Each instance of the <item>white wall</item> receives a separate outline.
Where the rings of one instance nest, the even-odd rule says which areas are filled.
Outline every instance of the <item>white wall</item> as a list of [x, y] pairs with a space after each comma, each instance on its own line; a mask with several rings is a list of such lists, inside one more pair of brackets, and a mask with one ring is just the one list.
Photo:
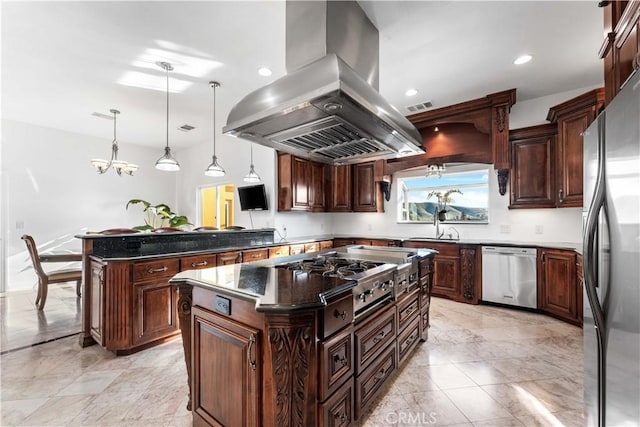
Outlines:
[[110, 158], [111, 140], [92, 137], [6, 120], [2, 120], [2, 158], [3, 184], [2, 201], [4, 212], [5, 253], [7, 258], [7, 289], [14, 289], [28, 283], [30, 287], [36, 279], [29, 267], [29, 262], [24, 243], [19, 237], [23, 234], [31, 234], [38, 245], [47, 250], [62, 249], [80, 250], [80, 241], [72, 236], [76, 234], [118, 227], [129, 227], [143, 224], [142, 206], [137, 205], [125, 210], [126, 202], [133, 198], [142, 198], [153, 203], [166, 203], [173, 207], [175, 202], [176, 176], [155, 170], [154, 165], [162, 150], [120, 143], [119, 158], [141, 165], [139, 171], [133, 176], [118, 176], [111, 170], [100, 176], [89, 162], [93, 158]]
[[[204, 171], [211, 161], [212, 151], [212, 142], [204, 143], [186, 150], [180, 159], [181, 164], [188, 165], [178, 174], [178, 204], [180, 211], [193, 219], [197, 218], [197, 208], [196, 203], [198, 186], [232, 184], [238, 187], [252, 184], [243, 183], [243, 177], [249, 172], [250, 158], [250, 145], [249, 141], [218, 134], [216, 152], [219, 162], [226, 171], [226, 176], [219, 178], [205, 177]], [[331, 224], [332, 218], [330, 214], [310, 214], [298, 212], [289, 212], [277, 213], [276, 153], [273, 149], [254, 144], [253, 149], [253, 156], [255, 168], [265, 186], [269, 203], [269, 211], [251, 213], [254, 228], [275, 228], [282, 233], [282, 225], [287, 227], [287, 237], [299, 237], [331, 233]], [[235, 196], [235, 224], [251, 228], [251, 219], [249, 213], [240, 211], [237, 190]]]

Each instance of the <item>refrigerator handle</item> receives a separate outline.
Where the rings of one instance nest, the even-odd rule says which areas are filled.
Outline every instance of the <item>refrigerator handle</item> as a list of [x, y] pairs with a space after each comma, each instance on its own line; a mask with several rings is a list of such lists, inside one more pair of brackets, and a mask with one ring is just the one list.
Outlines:
[[598, 277], [596, 265], [597, 260], [595, 240], [598, 233], [598, 221], [601, 210], [605, 207], [606, 196], [605, 179], [605, 113], [598, 116], [598, 170], [593, 197], [587, 215], [583, 245], [583, 261], [585, 291], [593, 316], [598, 348], [598, 384], [599, 388], [598, 399], [598, 427], [605, 427], [606, 418], [605, 413], [605, 395], [606, 375], [605, 371], [606, 361], [606, 329], [604, 312], [596, 291]]

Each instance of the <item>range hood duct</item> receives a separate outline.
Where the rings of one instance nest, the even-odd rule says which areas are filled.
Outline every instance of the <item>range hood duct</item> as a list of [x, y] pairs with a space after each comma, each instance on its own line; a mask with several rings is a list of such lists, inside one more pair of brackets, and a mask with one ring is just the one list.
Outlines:
[[348, 164], [383, 158], [392, 158], [423, 153], [421, 136], [413, 125], [378, 93], [378, 64], [379, 42], [378, 31], [355, 1], [286, 1], [286, 57], [287, 75], [249, 94], [232, 108], [222, 132], [308, 159], [331, 164]]

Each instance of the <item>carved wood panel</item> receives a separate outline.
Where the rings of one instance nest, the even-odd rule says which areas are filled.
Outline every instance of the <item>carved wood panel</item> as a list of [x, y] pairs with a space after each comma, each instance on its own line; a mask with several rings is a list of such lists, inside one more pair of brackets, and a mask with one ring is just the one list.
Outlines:
[[282, 316], [274, 316], [269, 318], [268, 322], [269, 350], [271, 357], [273, 379], [275, 387], [275, 400], [274, 405], [275, 425], [279, 427], [288, 427], [310, 425], [315, 425], [315, 408], [317, 377], [315, 342], [315, 317], [311, 314], [305, 314], [296, 317]]
[[104, 299], [104, 308], [105, 312], [104, 319], [104, 345], [108, 350], [130, 347], [132, 338], [132, 326], [131, 321], [132, 317], [132, 296], [130, 279], [131, 277], [131, 263], [112, 263], [108, 265], [105, 276]]
[[463, 297], [466, 301], [473, 302], [478, 298], [475, 294], [476, 260], [476, 251], [475, 247], [463, 247], [460, 249], [461, 263], [461, 276]]

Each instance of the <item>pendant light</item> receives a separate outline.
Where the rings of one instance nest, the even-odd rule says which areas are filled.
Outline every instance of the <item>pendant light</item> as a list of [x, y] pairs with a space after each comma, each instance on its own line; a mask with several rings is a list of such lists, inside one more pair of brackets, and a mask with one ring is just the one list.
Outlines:
[[212, 162], [207, 168], [204, 173], [207, 176], [217, 177], [221, 177], [225, 175], [225, 171], [223, 167], [218, 164], [216, 153], [216, 88], [220, 87], [220, 83], [215, 81], [210, 81], [209, 84], [212, 89], [213, 87], [214, 94], [213, 117], [213, 151]]
[[250, 158], [251, 160], [249, 173], [244, 177], [244, 182], [251, 183], [256, 183], [261, 181], [260, 177], [259, 176], [256, 172], [254, 168], [253, 159], [253, 143], [251, 143], [250, 148]]
[[180, 171], [180, 166], [178, 162], [171, 154], [171, 149], [169, 145], [169, 71], [173, 70], [172, 64], [165, 62], [158, 62], [155, 64], [162, 68], [166, 71], [166, 105], [167, 109], [166, 113], [167, 117], [166, 122], [166, 144], [163, 156], [157, 160], [155, 167], [156, 169], [164, 171]]
[[116, 136], [116, 129], [117, 115], [121, 112], [115, 109], [111, 109], [110, 111], [113, 115], [114, 127], [113, 135], [111, 159], [108, 161], [101, 159], [92, 159], [91, 162], [96, 169], [98, 173], [103, 174], [110, 168], [113, 167], [116, 173], [120, 176], [124, 172], [129, 175], [133, 175], [138, 168], [138, 165], [132, 164], [118, 159], [118, 142]]

